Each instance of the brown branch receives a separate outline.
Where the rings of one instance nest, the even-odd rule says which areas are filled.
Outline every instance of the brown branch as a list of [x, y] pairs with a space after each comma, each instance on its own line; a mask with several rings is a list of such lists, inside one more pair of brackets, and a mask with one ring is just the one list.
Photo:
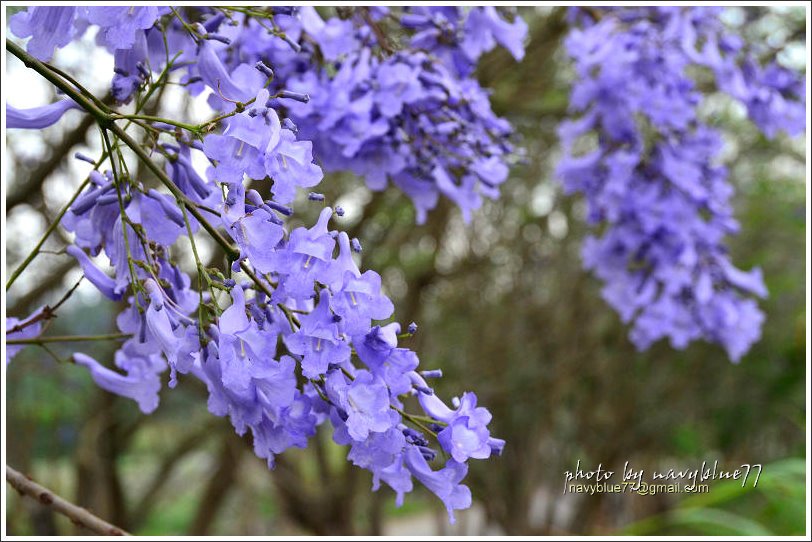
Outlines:
[[392, 54], [396, 51], [394, 46], [378, 23], [373, 20], [368, 7], [361, 7], [360, 12], [362, 17], [365, 22], [373, 32], [379, 45], [386, 54]]
[[18, 332], [31, 325], [40, 321], [53, 319], [57, 317], [56, 312], [61, 305], [69, 298], [80, 284], [83, 277], [81, 277], [72, 288], [70, 288], [54, 306], [46, 305], [36, 315], [29, 319], [18, 324], [7, 330], [7, 334]]
[[73, 523], [101, 535], [108, 535], [125, 536], [130, 534], [123, 530], [99, 518], [88, 511], [62, 498], [35, 482], [29, 477], [6, 465], [6, 481], [22, 495], [28, 496], [43, 505], [49, 507], [56, 512], [68, 517]]

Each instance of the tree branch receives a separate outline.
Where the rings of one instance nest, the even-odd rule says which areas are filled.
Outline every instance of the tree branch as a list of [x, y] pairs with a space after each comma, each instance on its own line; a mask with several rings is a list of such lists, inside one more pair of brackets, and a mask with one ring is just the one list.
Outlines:
[[[110, 113], [103, 111], [94, 103], [86, 98], [80, 91], [53, 72], [51, 67], [25, 52], [21, 47], [7, 39], [5, 49], [22, 61], [25, 66], [35, 71], [62, 91], [95, 118], [99, 127], [103, 133], [108, 131], [114, 134], [128, 147], [134, 152], [139, 159], [175, 197], [179, 205], [185, 207], [195, 218], [226, 254], [230, 261], [236, 261], [239, 256], [239, 250], [230, 244], [214, 226], [209, 223], [203, 215], [182, 191], [134, 140], [119, 126], [115, 122], [115, 113]], [[266, 283], [260, 280], [247, 263], [243, 261], [239, 264], [244, 273], [268, 296], [273, 295]], [[19, 273], [22, 269], [17, 269], [7, 285], [7, 289]]]
[[6, 465], [6, 481], [22, 495], [28, 496], [43, 505], [49, 507], [56, 512], [68, 517], [73, 523], [101, 535], [125, 536], [130, 534], [123, 530], [99, 518], [88, 511], [62, 498], [35, 482], [27, 476]]

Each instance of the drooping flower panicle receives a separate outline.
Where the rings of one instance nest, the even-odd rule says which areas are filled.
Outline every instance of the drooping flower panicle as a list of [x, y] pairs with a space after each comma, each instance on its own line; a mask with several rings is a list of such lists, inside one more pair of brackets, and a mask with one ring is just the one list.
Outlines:
[[[583, 248], [584, 265], [604, 282], [603, 296], [632, 327], [631, 340], [642, 350], [663, 337], [680, 350], [696, 339], [722, 344], [733, 361], [739, 360], [759, 337], [764, 316], [753, 297], [767, 296], [760, 269], [745, 272], [732, 265], [724, 239], [738, 230], [730, 202], [733, 193], [725, 168], [717, 164], [722, 144], [721, 134], [702, 120], [697, 110], [702, 96], [688, 73], [691, 67], [711, 68], [720, 90], [745, 103], [753, 121], [770, 137], [780, 130], [794, 135], [804, 130], [805, 102], [802, 83], [798, 75], [773, 65], [763, 68], [747, 55], [718, 19], [719, 8], [603, 8], [589, 13], [575, 8], [570, 13], [575, 26], [566, 40], [566, 49], [574, 61], [578, 79], [570, 96], [570, 108], [575, 118], [562, 123], [559, 130], [564, 152], [557, 171], [566, 191], [586, 197], [588, 222], [602, 231], [587, 238]], [[597, 146], [584, 146], [584, 135], [598, 133]]]
[[[387, 323], [395, 311], [378, 273], [358, 267], [359, 242], [331, 225], [345, 211], [325, 206], [313, 226], [289, 227], [297, 194], [314, 188], [324, 179], [319, 163], [369, 173], [368, 182], [379, 189], [388, 176], [414, 197], [421, 218], [441, 193], [456, 201], [466, 214], [477, 207], [480, 194], [492, 197], [506, 177], [509, 125], [491, 113], [486, 94], [468, 75], [478, 56], [501, 42], [519, 57], [524, 30], [519, 18], [509, 25], [492, 9], [484, 10], [476, 24], [489, 28], [479, 45], [466, 44], [467, 67], [452, 67], [418, 45], [382, 60], [371, 55], [380, 48], [363, 18], [322, 20], [312, 8], [271, 9], [265, 13], [278, 31], [268, 33], [264, 21], [237, 11], [199, 7], [182, 22], [177, 11], [154, 7], [31, 8], [12, 17], [12, 32], [29, 39], [28, 50], [43, 61], [91, 26], [99, 27], [97, 41], [114, 54], [113, 99], [126, 104], [155, 86], [165, 69], [192, 95], [203, 94], [222, 118], [196, 131], [153, 120], [150, 127], [162, 136], [149, 151], [164, 157], [166, 179], [183, 197], [153, 189], [126, 174], [120, 162], [88, 172], [88, 186], [72, 203], [61, 223], [75, 238], [66, 253], [76, 259], [88, 281], [110, 300], [127, 302], [116, 322], [125, 339], [114, 356], [115, 369], [77, 351], [72, 357], [101, 388], [134, 400], [145, 414], [157, 409], [163, 376], [168, 368], [171, 389], [192, 377], [206, 384], [210, 413], [228, 417], [238, 434], [252, 433], [255, 453], [273, 466], [275, 456], [291, 447], [305, 447], [320, 425], [331, 424], [335, 442], [348, 446], [348, 460], [372, 472], [376, 489], [382, 480], [397, 492], [399, 504], [415, 478], [442, 499], [450, 514], [471, 504], [470, 490], [462, 484], [468, 459], [485, 459], [503, 445], [488, 432], [490, 416], [471, 393], [464, 394], [456, 412], [443, 405], [418, 371], [418, 355], [398, 343], [399, 323]], [[191, 237], [203, 226], [221, 231], [233, 261], [225, 273], [204, 268], [199, 260], [197, 286], [171, 257], [180, 238]], [[10, 127], [36, 128], [54, 124], [74, 102], [67, 100], [30, 111], [9, 110]], [[37, 324], [15, 332], [18, 321], [8, 320], [9, 337], [34, 338], [42, 331]], [[405, 411], [408, 396], [418, 396], [419, 415]], [[372, 163], [388, 154], [397, 166], [380, 169]], [[369, 8], [370, 21], [381, 21], [386, 9]], [[192, 164], [201, 156], [209, 162], [204, 175]], [[324, 202], [324, 195], [312, 191], [309, 201]], [[437, 141], [449, 152], [431, 151]], [[62, 30], [60, 37], [49, 37], [54, 27]], [[93, 168], [104, 163], [85, 159]]]

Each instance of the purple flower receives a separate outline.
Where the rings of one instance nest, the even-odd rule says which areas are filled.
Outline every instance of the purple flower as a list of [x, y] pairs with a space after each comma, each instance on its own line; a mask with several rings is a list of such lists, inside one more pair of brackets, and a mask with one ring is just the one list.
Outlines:
[[213, 341], [209, 343], [201, 359], [201, 370], [196, 374], [207, 386], [209, 393], [208, 408], [211, 413], [217, 416], [224, 416], [228, 415], [235, 430], [239, 435], [244, 435], [248, 428], [260, 424], [263, 414], [264, 406], [257, 401], [256, 388], [249, 385], [237, 388], [224, 384], [223, 364], [220, 359], [217, 343]]
[[[286, 227], [300, 188], [313, 188], [323, 180], [322, 166], [364, 175], [370, 189], [383, 190], [391, 181], [413, 199], [420, 222], [443, 195], [455, 201], [467, 220], [485, 197], [495, 198], [508, 175], [511, 126], [491, 111], [487, 92], [470, 76], [479, 55], [501, 43], [519, 58], [525, 30], [520, 19], [505, 21], [495, 9], [444, 7], [403, 10], [370, 7], [347, 18], [322, 19], [314, 8], [273, 8], [273, 33], [256, 18], [208, 9], [187, 14], [194, 30], [174, 16], [164, 7], [33, 8], [13, 19], [12, 29], [31, 36], [29, 50], [49, 56], [91, 24], [98, 26], [97, 42], [114, 54], [113, 97], [125, 103], [148, 82], [156, 85], [168, 59], [175, 58], [171, 76], [190, 97], [206, 92], [209, 105], [222, 114], [199, 135], [158, 121], [153, 126], [176, 140], [152, 140], [152, 151], [165, 157], [165, 172], [184, 197], [155, 191], [129, 175], [123, 163], [115, 180], [111, 172], [90, 171], [88, 188], [75, 199], [61, 223], [76, 239], [66, 252], [77, 260], [87, 279], [112, 300], [128, 299], [115, 322], [128, 337], [115, 354], [115, 367], [107, 368], [81, 352], [74, 356], [101, 388], [135, 400], [145, 413], [157, 408], [162, 372], [170, 367], [169, 388], [194, 377], [207, 386], [209, 412], [228, 417], [237, 434], [251, 432], [255, 454], [273, 466], [275, 456], [291, 447], [305, 447], [319, 424], [330, 422], [335, 442], [348, 446], [347, 459], [372, 473], [374, 490], [383, 482], [394, 488], [400, 505], [415, 477], [441, 498], [450, 512], [470, 505], [470, 491], [460, 483], [467, 470], [464, 461], [500, 452], [504, 442], [489, 435], [490, 414], [467, 393], [449, 409], [423, 380], [442, 376], [439, 371], [417, 372], [419, 360], [412, 350], [398, 347], [399, 323], [372, 327], [395, 311], [374, 270], [361, 271], [353, 257], [361, 242], [329, 227], [332, 215], [345, 216], [342, 208], [324, 208], [313, 227]], [[244, 271], [253, 281], [240, 283], [228, 273], [198, 265], [197, 291], [176, 260], [178, 237], [195, 234], [201, 225], [222, 228], [240, 254], [228, 253], [232, 272]], [[662, 146], [655, 161], [669, 171], [670, 183], [713, 205], [717, 187], [703, 185], [703, 174], [680, 163], [700, 151]], [[72, 101], [30, 111], [9, 110], [10, 126], [39, 128], [56, 122]], [[757, 292], [761, 277], [727, 268], [718, 257], [707, 270], [712, 292], [720, 272], [732, 290]], [[701, 296], [707, 322], [725, 333], [754, 320], [733, 321], [721, 296]], [[393, 53], [369, 21], [397, 25], [400, 16], [407, 45]], [[6, 326], [10, 337], [33, 337], [41, 333], [40, 322], [27, 327], [10, 318]], [[405, 413], [403, 396], [415, 396], [429, 418], [423, 422]], [[115, 275], [110, 277], [90, 259], [105, 254]], [[438, 471], [428, 465], [442, 452], [452, 458]], [[224, 311], [217, 290], [229, 290], [232, 302]], [[197, 157], [209, 161], [205, 179], [197, 170]], [[309, 200], [334, 198], [330, 191], [317, 190]], [[646, 215], [640, 221], [656, 226], [658, 217]], [[20, 349], [12, 346], [7, 360]]]
[[[178, 148], [173, 160], [167, 161], [167, 174], [183, 193], [193, 201], [211, 208], [216, 208], [218, 204], [222, 202], [222, 197], [215, 189], [215, 183], [204, 180], [193, 167], [190, 147], [183, 145]], [[209, 220], [215, 221], [216, 217], [208, 216]], [[204, 215], [208, 214], [204, 210]]]
[[356, 48], [352, 23], [335, 18], [331, 18], [325, 23], [312, 6], [304, 6], [299, 9], [302, 27], [318, 44], [326, 60], [333, 61]]
[[[477, 407], [477, 398], [474, 393], [466, 392], [457, 404], [456, 410], [449, 409], [436, 395], [421, 393], [418, 398], [426, 414], [447, 424], [445, 428], [438, 434], [438, 439], [443, 449], [459, 462], [465, 462], [468, 458], [487, 459], [494, 450], [500, 454], [505, 442], [491, 437], [487, 427], [492, 417], [489, 411], [482, 407]], [[426, 386], [425, 381], [420, 377], [413, 374], [412, 379], [422, 386]]]
[[[665, 8], [609, 8], [598, 23], [585, 17], [565, 41], [579, 76], [571, 93], [571, 109], [584, 114], [559, 127], [565, 154], [557, 169], [566, 191], [586, 196], [588, 223], [601, 228], [601, 235], [588, 237], [583, 248], [584, 264], [604, 282], [603, 296], [632, 327], [630, 337], [640, 350], [661, 339], [668, 339], [674, 348], [682, 349], [695, 339], [720, 343], [736, 362], [759, 336], [763, 316], [750, 296], [766, 296], [760, 270], [745, 272], [734, 268], [724, 244], [726, 236], [738, 232], [730, 202], [733, 190], [727, 181], [727, 171], [716, 163], [723, 147], [720, 133], [701, 122], [696, 110], [701, 97], [687, 71], [695, 64], [713, 68], [720, 88], [747, 104], [756, 123], [762, 118], [766, 134], [773, 135], [781, 127], [792, 133], [798, 131], [799, 88], [790, 72], [763, 70], [749, 59], [740, 67], [737, 58], [741, 48], [728, 38], [715, 10]], [[586, 154], [574, 154], [580, 139], [591, 132], [598, 134], [599, 148]], [[767, 122], [757, 111], [762, 104], [769, 112]], [[758, 105], [753, 99], [756, 95], [766, 99]]]
[[395, 397], [409, 392], [412, 388], [411, 374], [417, 367], [419, 363], [417, 356], [413, 351], [403, 348], [397, 348], [397, 335], [400, 331], [400, 324], [393, 323], [382, 327], [376, 325], [366, 334], [353, 337], [353, 344], [360, 359], [367, 367], [389, 387], [391, 396]]
[[258, 399], [268, 407], [277, 410], [291, 406], [297, 394], [297, 385], [295, 373], [295, 360], [289, 356], [282, 356], [279, 361], [267, 358], [263, 359], [253, 367], [251, 375], [257, 390]]
[[307, 299], [312, 297], [315, 279], [327, 284], [333, 282], [334, 268], [332, 264], [332, 255], [335, 245], [335, 241], [328, 231], [328, 223], [332, 215], [332, 209], [328, 207], [323, 209], [316, 224], [308, 230], [302, 227], [294, 229], [291, 233], [287, 245], [281, 250], [277, 271], [284, 275], [280, 288], [287, 295], [299, 299]]
[[[347, 56], [333, 76], [323, 73], [296, 74], [285, 86], [312, 96], [309, 104], [294, 104], [289, 108], [302, 136], [312, 139], [315, 151], [327, 171], [348, 170], [365, 177], [369, 188], [382, 191], [390, 180], [412, 199], [417, 211], [417, 222], [424, 221], [427, 212], [436, 206], [440, 194], [444, 194], [460, 206], [466, 219], [481, 205], [481, 196], [494, 197], [498, 196], [498, 187], [507, 177], [506, 159], [513, 151], [510, 125], [491, 111], [487, 94], [474, 80], [461, 78], [458, 71], [435, 57], [418, 50], [404, 50], [380, 60], [374, 57], [369, 48], [361, 47]], [[442, 18], [450, 14], [440, 9], [437, 16]], [[430, 48], [430, 44], [421, 42], [421, 47]]]
[[226, 101], [235, 101], [246, 102], [256, 95], [264, 83], [264, 76], [248, 64], [241, 64], [230, 74], [216, 53], [217, 47], [209, 41], [204, 41], [199, 47], [197, 68], [200, 76], [209, 88], [214, 92], [211, 96], [209, 102], [215, 109], [223, 109], [226, 105]]
[[172, 301], [154, 279], [148, 279], [145, 283], [145, 287], [150, 299], [145, 318], [147, 330], [170, 362], [174, 363], [182, 339], [184, 335], [184, 327], [181, 323], [188, 323], [189, 319], [181, 313]]
[[218, 331], [218, 348], [222, 382], [225, 387], [239, 394], [247, 394], [253, 384], [254, 370], [269, 369], [267, 359], [275, 355], [276, 333], [260, 330], [256, 320], [248, 318], [244, 293], [241, 287], [238, 285], [231, 289], [232, 305], [220, 316]]
[[484, 53], [494, 48], [497, 43], [506, 48], [517, 61], [521, 61], [524, 56], [524, 49], [523, 42], [527, 35], [528, 28], [526, 23], [519, 17], [515, 16], [513, 23], [509, 23], [502, 19], [493, 6], [484, 6], [486, 7], [472, 9], [465, 23], [464, 38], [461, 44], [462, 50], [468, 55], [471, 60], [476, 60]]
[[282, 452], [291, 447], [303, 448], [307, 446], [308, 439], [316, 433], [316, 416], [312, 413], [310, 397], [297, 392], [295, 399], [289, 406], [276, 413], [266, 413], [258, 423], [251, 426], [254, 439], [254, 448], [256, 456], [267, 459], [269, 469], [274, 467], [274, 455]]
[[491, 448], [488, 443], [489, 434], [486, 428], [465, 416], [461, 416], [455, 419], [438, 434], [438, 439], [443, 449], [448, 451], [454, 460], [461, 463], [469, 458], [486, 459], [491, 455]]
[[315, 186], [324, 178], [321, 168], [313, 162], [312, 143], [308, 141], [297, 141], [295, 134], [288, 129], [282, 129], [277, 144], [269, 147], [264, 159], [265, 172], [273, 181], [271, 191], [278, 202], [285, 204], [290, 203], [294, 199], [297, 187], [307, 188]]
[[125, 375], [105, 367], [89, 356], [78, 352], [73, 354], [73, 358], [76, 363], [85, 367], [89, 370], [94, 381], [101, 388], [118, 395], [132, 399], [137, 402], [139, 407], [143, 413], [148, 414], [152, 412], [157, 408], [159, 401], [158, 393], [161, 387], [159, 374], [165, 369], [165, 363], [155, 356], [149, 356], [127, 355], [126, 349], [117, 351], [115, 357], [117, 366], [126, 371]]
[[264, 273], [269, 273], [276, 270], [276, 248], [285, 233], [272, 212], [262, 208], [257, 208], [232, 224], [228, 231], [235, 240], [241, 251], [241, 259], [247, 258], [256, 269]]
[[334, 282], [331, 286], [334, 292], [331, 304], [333, 311], [342, 318], [343, 331], [349, 335], [355, 335], [364, 332], [369, 329], [372, 320], [380, 320], [388, 318], [394, 310], [393, 304], [386, 296], [381, 293], [381, 277], [375, 271], [366, 271], [362, 275], [353, 261], [349, 238], [345, 232], [340, 232], [338, 236], [340, 252], [339, 257], [335, 262], [335, 275], [342, 278]]
[[12, 33], [21, 38], [31, 37], [27, 45], [27, 51], [33, 56], [42, 61], [50, 61], [55, 49], [63, 47], [72, 41], [76, 36], [76, 17], [78, 8], [74, 7], [28, 7], [26, 11], [19, 12], [10, 17], [9, 26]]
[[86, 18], [88, 22], [99, 26], [100, 30], [98, 40], [112, 51], [131, 48], [135, 43], [139, 31], [151, 28], [162, 12], [168, 11], [168, 8], [156, 7], [128, 7], [90, 7], [84, 8]]
[[[188, 233], [183, 213], [178, 207], [174, 197], [167, 194], [158, 193], [155, 189], [151, 189], [145, 193], [136, 193], [126, 211], [128, 216], [132, 222], [142, 225], [148, 238], [162, 245], [168, 246], [174, 244], [178, 237]], [[198, 228], [197, 222], [190, 220], [191, 229], [193, 234]]]
[[[365, 440], [354, 440], [347, 431], [347, 439], [334, 438], [340, 444], [351, 444], [347, 459], [357, 466], [377, 473], [391, 466], [406, 445], [406, 441], [402, 431], [395, 427], [391, 427], [383, 432], [371, 432]], [[348, 418], [347, 423], [342, 426], [346, 428], [350, 423]], [[340, 429], [335, 429], [337, 435]]]
[[404, 103], [411, 103], [423, 97], [423, 89], [419, 82], [413, 75], [413, 69], [410, 65], [403, 63], [388, 63], [382, 65], [377, 73], [377, 79], [380, 89], [375, 96], [376, 103], [381, 113], [387, 117], [393, 117], [401, 113]]
[[83, 250], [74, 245], [71, 245], [66, 248], [66, 252], [78, 261], [86, 278], [105, 296], [114, 301], [120, 300], [122, 296], [120, 292], [116, 292], [116, 284], [114, 280], [98, 268], [89, 258]]
[[365, 441], [372, 432], [377, 433], [385, 432], [399, 423], [401, 417], [390, 407], [389, 394], [384, 383], [369, 372], [361, 370], [356, 373], [353, 380], [348, 382], [346, 377], [339, 371], [332, 371], [327, 378], [327, 386], [328, 394], [347, 415], [346, 424], [347, 432], [352, 439], [358, 441]]
[[[264, 155], [269, 145], [275, 145], [279, 138], [281, 129], [277, 113], [272, 109], [265, 109], [262, 113], [251, 117], [248, 113], [232, 116], [223, 135], [211, 134], [204, 141], [204, 152], [209, 159], [216, 161], [216, 165], [213, 170], [213, 179], [228, 183], [240, 183], [246, 173], [251, 178], [260, 179], [265, 177]], [[259, 97], [267, 95], [267, 91], [262, 91]]]
[[79, 109], [79, 107], [71, 98], [66, 98], [49, 105], [28, 109], [18, 109], [6, 104], [6, 128], [41, 129], [52, 125], [58, 122], [67, 111], [74, 108]]
[[330, 309], [330, 296], [326, 289], [321, 291], [319, 301], [313, 311], [301, 318], [301, 328], [294, 334], [286, 338], [286, 343], [290, 351], [303, 357], [301, 364], [303, 375], [308, 378], [317, 378], [326, 373], [331, 364], [340, 364], [350, 358], [350, 346], [341, 338], [338, 325]]
[[467, 465], [450, 459], [441, 470], [433, 471], [419, 449], [415, 446], [408, 446], [404, 452], [404, 463], [410, 473], [431, 491], [440, 498], [446, 507], [449, 515], [449, 521], [455, 524], [454, 510], [465, 509], [471, 507], [471, 492], [467, 486], [460, 483], [467, 473]]
[[89, 249], [92, 255], [98, 255], [103, 245], [109, 247], [114, 243], [115, 227], [121, 228], [120, 222], [117, 222], [119, 215], [119, 201], [115, 186], [109, 178], [96, 171], [91, 171], [89, 178], [92, 184], [84, 193], [77, 198], [63, 218], [61, 224], [69, 231], [74, 232], [76, 236], [74, 241], [77, 246]]
[[147, 68], [148, 62], [148, 55], [146, 35], [144, 32], [136, 32], [132, 47], [117, 49], [114, 54], [115, 67], [111, 87], [113, 98], [118, 102], [123, 103], [127, 102], [135, 91], [144, 83], [149, 72]]
[[400, 507], [403, 503], [405, 493], [413, 491], [413, 486], [410, 471], [406, 468], [403, 458], [404, 454], [402, 453], [397, 456], [392, 464], [382, 469], [373, 470], [373, 491], [377, 491], [380, 486], [380, 481], [384, 481], [388, 485], [396, 492], [396, 505]]

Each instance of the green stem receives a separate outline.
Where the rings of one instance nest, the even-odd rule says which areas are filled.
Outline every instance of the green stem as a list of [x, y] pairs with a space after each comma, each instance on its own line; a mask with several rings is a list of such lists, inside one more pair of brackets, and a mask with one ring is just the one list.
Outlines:
[[137, 275], [134, 268], [131, 248], [129, 244], [129, 238], [127, 230], [127, 224], [125, 208], [122, 190], [121, 181], [117, 173], [117, 169], [115, 165], [112, 148], [106, 131], [102, 127], [101, 132], [103, 141], [107, 148], [110, 158], [110, 162], [114, 179], [114, 184], [116, 189], [121, 221], [123, 239], [127, 255], [128, 268], [130, 273], [133, 291], [138, 287]]
[[[178, 201], [183, 203], [186, 208], [200, 223], [207, 232], [224, 251], [229, 260], [234, 261], [239, 257], [239, 250], [232, 246], [215, 227], [210, 224], [204, 216], [188, 198], [138, 144], [119, 126], [114, 121], [114, 116], [102, 111], [58, 76], [45, 64], [30, 55], [17, 45], [7, 39], [6, 44], [7, 50], [17, 57], [29, 68], [34, 70], [64, 92], [75, 101], [84, 109], [94, 116], [102, 129], [110, 131], [130, 149], [172, 194]], [[267, 286], [261, 281], [245, 262], [241, 262], [241, 268], [252, 281], [270, 297], [271, 293]]]
[[91, 335], [53, 336], [47, 337], [42, 337], [27, 339], [7, 339], [5, 344], [12, 345], [21, 345], [30, 344], [41, 345], [47, 343], [78, 342], [103, 341], [110, 340], [125, 339], [131, 337], [131, 334], [121, 333], [111, 333], [113, 334]]
[[108, 106], [82, 85], [74, 78], [70, 75], [57, 67], [49, 65], [49, 68], [57, 74], [68, 81], [75, 86], [77, 90], [94, 102], [102, 111], [109, 111]]
[[79, 196], [89, 183], [89, 179], [86, 179], [79, 187], [68, 202], [61, 210], [49, 226], [37, 244], [22, 263], [14, 270], [6, 284], [5, 289], [9, 290], [19, 276], [37, 256], [40, 252], [40, 249], [56, 228], [65, 214], [73, 203]]
[[102, 110], [91, 100], [87, 98], [78, 90], [70, 84], [66, 83], [65, 79], [60, 76], [48, 66], [26, 52], [18, 45], [7, 39], [6, 42], [6, 49], [23, 62], [26, 67], [32, 69], [61, 90], [95, 118], [102, 128], [109, 128], [113, 123], [112, 119], [109, 114]]
[[[175, 197], [182, 208], [192, 214], [232, 261], [239, 257], [239, 251], [228, 242], [215, 227], [208, 222], [203, 215], [188, 198], [136, 142], [119, 126], [114, 121], [120, 119], [154, 120], [176, 125], [194, 132], [196, 127], [145, 115], [122, 115], [104, 112], [94, 103], [62, 79], [48, 66], [28, 54], [16, 44], [7, 40], [6, 49], [28, 66], [63, 91], [96, 119], [102, 132], [112, 162], [112, 149], [106, 132], [110, 131], [137, 155], [144, 164]], [[57, 336], [28, 339], [11, 339], [5, 342], [10, 345], [19, 344], [41, 344], [55, 342], [71, 342], [111, 340], [130, 337], [129, 334], [113, 334], [90, 336]], [[47, 237], [56, 226], [61, 218], [89, 181], [86, 180], [57, 218], [33, 252], [13, 274], [6, 287], [8, 289], [37, 253]], [[436, 438], [436, 433], [427, 427], [424, 423], [439, 423], [429, 418], [412, 415], [395, 406], [391, 405], [404, 418]], [[241, 268], [252, 281], [269, 297], [272, 293], [247, 264], [242, 261]], [[292, 327], [301, 325], [291, 309], [280, 303], [279, 307], [284, 312]], [[186, 25], [174, 9], [176, 16]], [[344, 372], [352, 379], [351, 374]], [[125, 230], [125, 242], [127, 238]]]
[[196, 42], [200, 39], [199, 33], [189, 24], [188, 24], [174, 7], [169, 7], [175, 17], [177, 18], [182, 25]]
[[194, 133], [199, 133], [199, 126], [176, 121], [169, 119], [150, 115], [132, 114], [114, 114], [112, 116], [113, 120], [141, 120], [151, 122], [160, 122], [181, 128]]
[[215, 125], [221, 121], [242, 112], [246, 106], [253, 104], [257, 98], [253, 98], [245, 102], [239, 102], [237, 107], [228, 113], [222, 114], [202, 123], [196, 127], [197, 129], [205, 132], [210, 131], [213, 127]]
[[208, 284], [212, 296], [212, 300], [216, 303], [214, 299], [214, 294], [211, 288], [210, 281], [207, 275], [204, 276], [203, 266], [198, 254], [191, 226], [185, 204], [179, 204], [182, 212], [193, 254], [195, 259], [198, 277], [198, 289], [199, 293], [198, 314], [198, 330], [201, 343], [204, 341], [205, 335], [203, 327], [203, 308], [204, 303], [203, 294], [203, 282], [205, 277]]

